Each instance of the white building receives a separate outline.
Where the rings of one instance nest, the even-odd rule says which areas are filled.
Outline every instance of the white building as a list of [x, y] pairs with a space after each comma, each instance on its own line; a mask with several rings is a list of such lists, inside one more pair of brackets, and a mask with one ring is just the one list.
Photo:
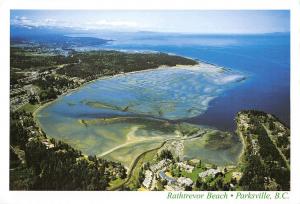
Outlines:
[[199, 177], [204, 178], [208, 176], [214, 176], [218, 173], [222, 171], [215, 169], [209, 169], [209, 170], [199, 173]]
[[144, 186], [149, 189], [150, 188], [153, 176], [153, 173], [151, 171], [147, 170], [145, 172], [145, 178], [143, 182], [143, 186]]
[[181, 167], [183, 169], [189, 173], [191, 173], [193, 171], [194, 167], [185, 163], [181, 162], [180, 162], [176, 164], [178, 165], [177, 166]]
[[177, 179], [178, 184], [180, 184], [182, 186], [192, 186], [193, 182], [190, 178], [182, 177], [181, 177]]
[[170, 160], [163, 159], [165, 160], [162, 160], [156, 164], [155, 164], [151, 166], [150, 165], [150, 170], [153, 172], [155, 172], [159, 170], [168, 165], [169, 162], [170, 164]]
[[185, 189], [183, 187], [174, 185], [166, 185], [165, 187], [165, 191], [184, 191]]

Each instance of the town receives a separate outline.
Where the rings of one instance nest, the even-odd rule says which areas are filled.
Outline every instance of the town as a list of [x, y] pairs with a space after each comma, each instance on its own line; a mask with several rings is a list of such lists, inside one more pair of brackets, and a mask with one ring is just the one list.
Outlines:
[[156, 159], [143, 164], [139, 177], [142, 181], [141, 188], [138, 190], [151, 190], [180, 191], [203, 190], [236, 190], [238, 186], [238, 183], [242, 175], [236, 166], [224, 166], [222, 167], [200, 161], [202, 160], [194, 159], [181, 161], [173, 158], [171, 151], [167, 149], [162, 149], [157, 154]]

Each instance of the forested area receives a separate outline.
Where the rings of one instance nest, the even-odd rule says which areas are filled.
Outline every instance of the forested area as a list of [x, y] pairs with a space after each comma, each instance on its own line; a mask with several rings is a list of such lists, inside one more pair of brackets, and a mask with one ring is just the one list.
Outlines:
[[13, 68], [18, 68], [22, 70], [25, 70], [33, 68], [45, 69], [51, 67], [51, 66], [55, 66], [63, 64], [75, 63], [76, 59], [72, 58], [71, 56], [57, 55], [50, 55], [42, 54], [38, 55], [34, 52], [33, 52], [29, 49], [20, 48], [16, 47], [11, 47], [10, 50], [10, 66]]
[[75, 64], [71, 64], [57, 71], [57, 73], [66, 75], [72, 77], [77, 77], [85, 79], [89, 77], [103, 75], [111, 75], [123, 72], [129, 72], [149, 69], [158, 67], [162, 65], [173, 66], [181, 64], [182, 65], [194, 65], [198, 63], [192, 59], [188, 59], [183, 57], [170, 55], [162, 53], [129, 53], [114, 51], [91, 51], [89, 52], [81, 52], [73, 54], [73, 58], [77, 59], [79, 63]]
[[[272, 134], [279, 131], [275, 131], [281, 127], [277, 125], [267, 125], [273, 130], [266, 129], [266, 124], [277, 123], [275, 118], [262, 112], [254, 111], [239, 112], [237, 119], [238, 129], [244, 139], [245, 148], [244, 146], [244, 154], [242, 160], [242, 169], [243, 175], [240, 181], [240, 185], [243, 186], [244, 190], [290, 190], [290, 177], [289, 160], [285, 160], [282, 152], [272, 140], [275, 136]], [[288, 132], [283, 133], [282, 137], [289, 141], [289, 130]], [[288, 130], [286, 127], [285, 130]]]
[[109, 182], [116, 179], [122, 179], [126, 178], [126, 169], [118, 162], [109, 161], [93, 156], [86, 156], [66, 143], [54, 139], [50, 139], [36, 126], [31, 113], [27, 113], [22, 111], [12, 113], [10, 131], [11, 131], [10, 162], [10, 189], [13, 190], [104, 190], [109, 186]]

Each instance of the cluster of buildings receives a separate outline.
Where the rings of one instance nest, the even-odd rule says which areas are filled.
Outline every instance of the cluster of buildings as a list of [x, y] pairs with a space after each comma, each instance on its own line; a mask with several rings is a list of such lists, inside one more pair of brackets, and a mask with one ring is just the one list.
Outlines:
[[[172, 164], [172, 161], [168, 159], [164, 159], [154, 164], [149, 167], [149, 169], [145, 170], [145, 176], [144, 180], [142, 184], [146, 189], [151, 190], [155, 190], [157, 186], [157, 182], [166, 183], [166, 185], [164, 185], [165, 190], [172, 191], [183, 191], [188, 187], [192, 187], [193, 183], [193, 181], [189, 178], [183, 177], [175, 178], [171, 176], [166, 172], [168, 167]], [[187, 171], [192, 172], [192, 171], [194, 167], [185, 163], [186, 162], [179, 162], [175, 164], [175, 165], [186, 170]]]
[[[192, 173], [196, 166], [201, 161], [194, 159], [194, 160], [175, 162], [168, 159], [164, 159], [148, 167], [144, 172], [145, 177], [142, 183], [143, 187], [149, 190], [163, 190], [158, 188], [158, 182], [162, 184], [163, 189], [167, 191], [180, 191], [191, 190], [197, 184], [190, 178], [186, 177], [182, 175], [179, 177], [172, 176], [170, 173], [170, 168], [175, 168], [182, 172]], [[207, 164], [205, 167], [206, 170], [199, 173], [198, 172], [198, 176], [202, 181], [206, 181], [208, 177], [209, 178], [215, 178], [219, 176], [219, 175], [224, 176], [229, 169], [231, 171], [237, 167], [233, 166], [226, 166], [226, 168], [217, 167], [213, 167], [212, 165]], [[232, 172], [232, 179], [235, 179], [237, 181], [241, 179], [242, 173], [240, 172]], [[232, 184], [229, 186], [234, 187]]]
[[16, 87], [18, 88], [11, 87], [10, 94], [10, 102], [11, 110], [14, 111], [21, 107], [22, 106], [28, 103], [29, 103], [29, 99], [30, 95], [33, 95], [37, 92], [37, 88], [32, 85], [31, 83], [20, 88]]
[[33, 83], [43, 75], [50, 74], [50, 73], [51, 72], [47, 71], [40, 73], [36, 71], [30, 71], [26, 72], [22, 72], [26, 77], [17, 80], [17, 84], [11, 84], [10, 89], [10, 107], [13, 112], [29, 102], [30, 96], [35, 95], [38, 100], [38, 96], [39, 88], [33, 85]]
[[203, 172], [199, 173], [199, 177], [200, 177], [204, 179], [205, 179], [210, 176], [214, 177], [218, 174], [223, 172], [219, 169], [220, 168], [216, 169], [210, 168], [212, 169], [209, 169]]
[[[25, 78], [17, 79], [17, 84], [12, 84], [10, 87], [10, 107], [13, 112], [26, 104], [30, 102], [30, 97], [35, 97], [38, 102], [40, 101], [39, 94], [40, 90], [38, 86], [33, 85], [35, 81], [39, 79], [43, 79], [47, 76], [53, 75], [56, 80], [58, 80], [61, 78], [65, 78], [70, 81], [74, 85], [80, 85], [86, 82], [86, 80], [75, 77], [71, 78], [63, 75], [60, 75], [56, 74], [56, 70], [50, 70], [52, 71], [36, 72], [38, 71], [27, 72], [23, 72], [23, 74], [27, 76]], [[75, 88], [77, 88], [73, 86], [67, 87], [69, 86], [66, 86], [62, 87], [51, 87], [56, 91], [62, 93], [63, 93], [69, 90], [70, 89]], [[56, 68], [60, 70], [61, 67]]]

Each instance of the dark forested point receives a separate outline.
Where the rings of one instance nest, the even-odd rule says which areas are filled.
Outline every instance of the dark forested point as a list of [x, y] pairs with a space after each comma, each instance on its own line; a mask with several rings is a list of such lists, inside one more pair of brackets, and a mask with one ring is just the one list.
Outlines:
[[242, 157], [241, 164], [243, 172], [243, 175], [240, 181], [240, 185], [246, 190], [268, 190], [272, 191], [283, 190], [290, 190], [290, 130], [272, 115], [259, 111], [249, 110], [251, 111], [243, 111], [239, 112], [236, 118], [237, 126], [237, 132], [243, 140], [244, 144], [244, 153]]

